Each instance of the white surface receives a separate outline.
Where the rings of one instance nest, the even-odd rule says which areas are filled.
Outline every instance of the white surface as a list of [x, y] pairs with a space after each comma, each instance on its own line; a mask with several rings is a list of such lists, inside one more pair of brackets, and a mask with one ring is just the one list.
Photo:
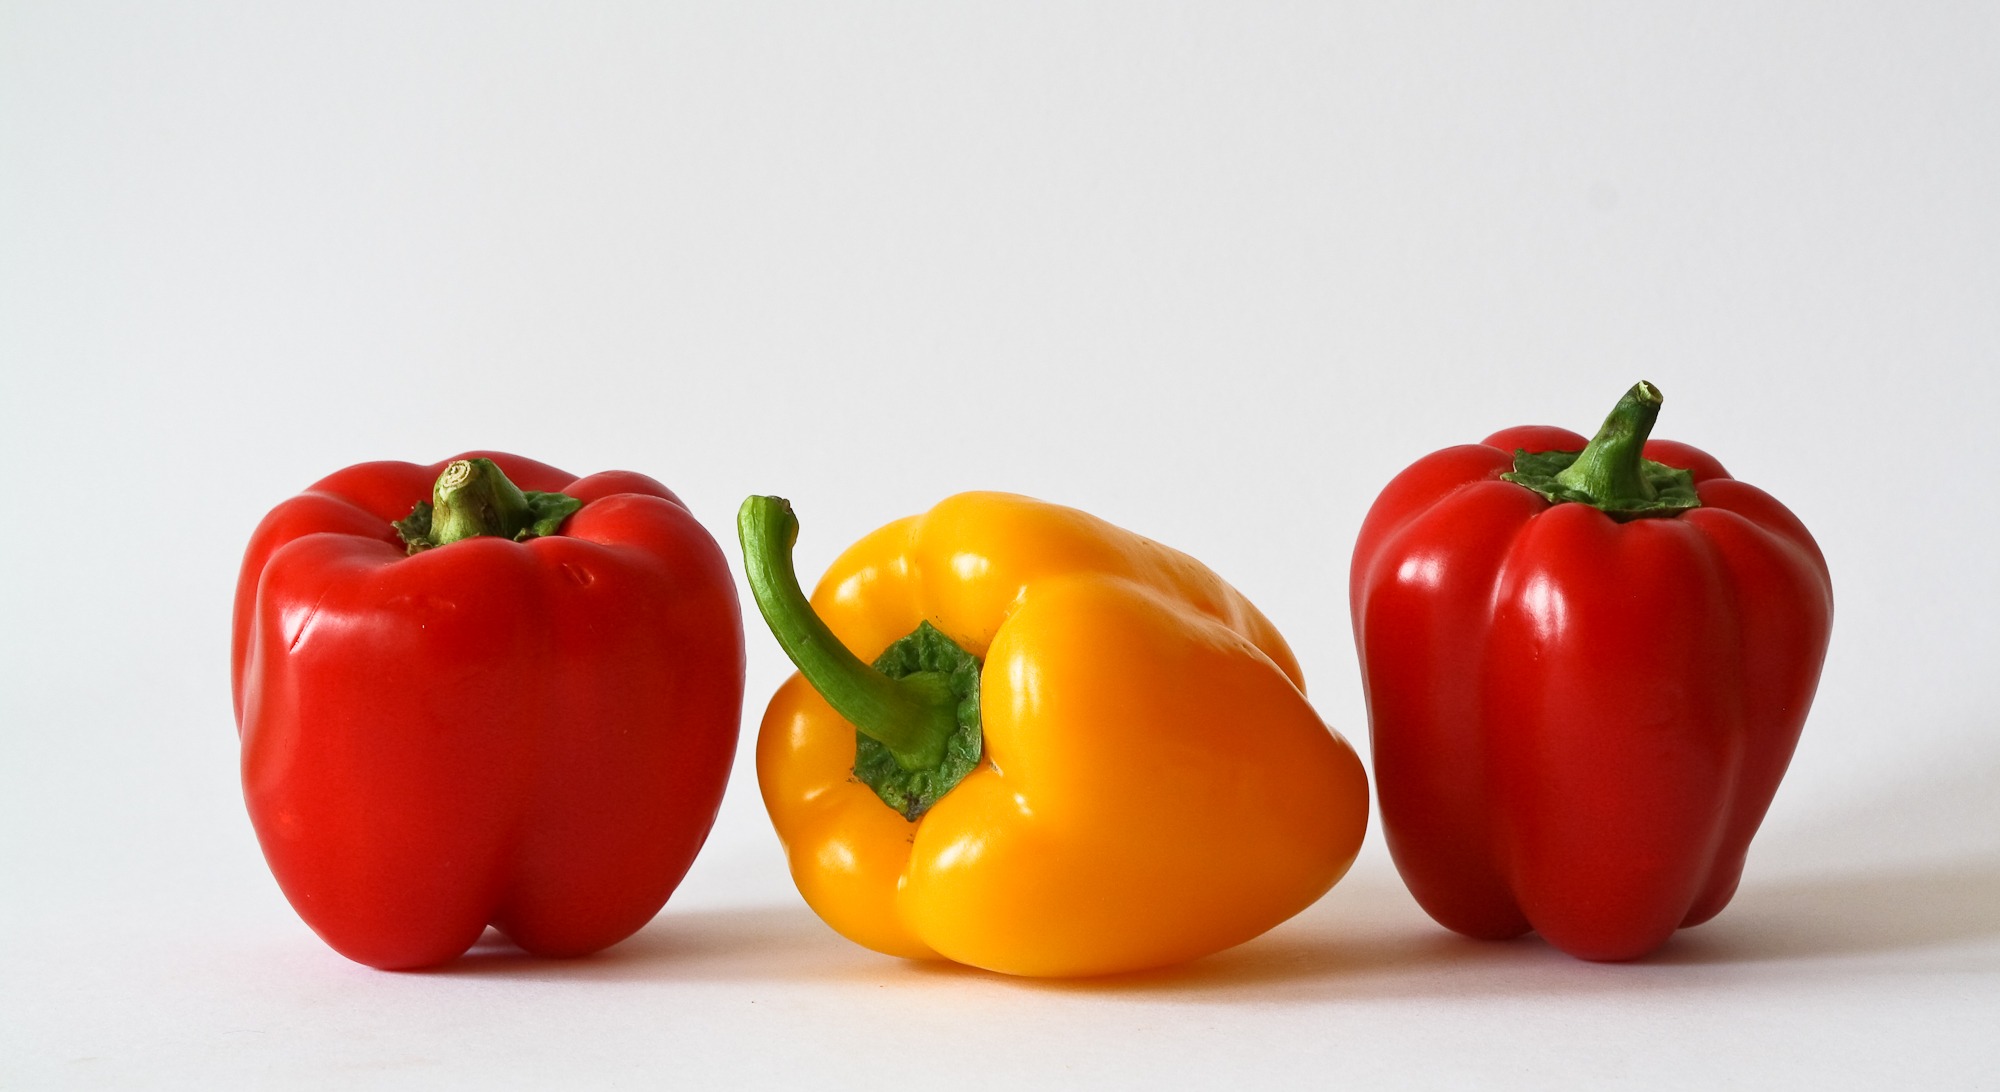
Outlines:
[[[2000, 359], [2000, 24], [1991, 5], [1473, 5], [954, 6], [611, 5], [125, 6], [12, 2], [0, 8], [0, 457], [12, 498], [0, 595], [0, 1086], [714, 1085], [1318, 1084], [1420, 1086], [1992, 1087], [2000, 1050], [2000, 733], [1996, 733], [1995, 362]], [[1345, 558], [1367, 503], [1394, 471], [1428, 451], [1522, 422], [1589, 428], [1642, 375], [1668, 393], [1660, 434], [1702, 445], [1803, 516], [1832, 561], [1839, 615], [1820, 698], [1734, 906], [1642, 966], [1584, 966], [1529, 941], [1478, 946], [1432, 926], [1403, 891], [1374, 833], [1352, 876], [1304, 916], [1229, 954], [1136, 981], [1046, 985], [877, 958], [828, 933], [795, 896], [743, 762], [710, 845], [665, 913], [633, 941], [589, 961], [544, 965], [485, 950], [442, 974], [382, 975], [344, 962], [297, 923], [265, 872], [239, 802], [226, 675], [228, 604], [242, 542], [271, 504], [348, 462], [498, 446], [581, 471], [628, 466], [672, 483], [720, 538], [744, 493], [783, 492], [799, 504], [805, 574], [863, 531], [966, 487], [1008, 488], [1083, 507], [1200, 556], [1258, 601], [1294, 642], [1323, 715], [1366, 748], [1345, 600]], [[752, 628], [749, 725], [784, 670], [775, 646]]]

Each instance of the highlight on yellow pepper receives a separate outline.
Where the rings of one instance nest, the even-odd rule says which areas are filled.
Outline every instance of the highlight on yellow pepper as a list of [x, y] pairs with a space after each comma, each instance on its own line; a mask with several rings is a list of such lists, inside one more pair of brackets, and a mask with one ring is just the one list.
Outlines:
[[761, 791], [802, 896], [831, 927], [863, 946], [903, 958], [948, 960], [1019, 976], [1089, 976], [1161, 967], [1217, 952], [1257, 936], [1315, 902], [1348, 870], [1360, 846], [1368, 812], [1366, 774], [1350, 746], [1308, 705], [1298, 664], [1280, 634], [1249, 601], [1194, 559], [1082, 512], [1004, 493], [965, 493], [873, 532], [839, 556], [808, 602], [791, 564], [798, 524], [786, 500], [751, 496], [738, 513], [749, 585], [774, 635], [800, 670], [778, 689], [763, 720], [756, 754]]

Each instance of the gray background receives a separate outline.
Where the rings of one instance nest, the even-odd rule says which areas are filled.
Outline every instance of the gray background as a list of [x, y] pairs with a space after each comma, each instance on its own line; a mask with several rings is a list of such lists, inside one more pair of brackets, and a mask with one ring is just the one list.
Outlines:
[[[0, 1085], [379, 1085], [758, 1082], [811, 1086], [1228, 1083], [1480, 1086], [1992, 1086], [2000, 1005], [2000, 741], [1995, 738], [1994, 353], [2000, 342], [2000, 22], [1992, 5], [711, 5], [121, 5], [0, 3], [0, 457], [12, 495], [0, 603]], [[1734, 906], [1645, 965], [1585, 966], [1540, 945], [1460, 942], [1422, 916], [1372, 834], [1354, 873], [1317, 906], [1254, 943], [1188, 967], [1113, 983], [1045, 984], [888, 960], [824, 929], [792, 890], [744, 755], [710, 844], [666, 912], [635, 939], [591, 961], [544, 965], [486, 951], [441, 974], [383, 975], [340, 960], [296, 921], [264, 869], [239, 800], [227, 682], [228, 606], [243, 541], [268, 507], [340, 465], [496, 446], [582, 472], [624, 466], [667, 480], [725, 543], [741, 496], [776, 491], [798, 502], [807, 579], [861, 532], [966, 488], [1010, 489], [1082, 507], [1201, 557], [1257, 601], [1293, 641], [1321, 714], [1367, 751], [1344, 589], [1348, 549], [1374, 492], [1412, 459], [1515, 423], [1591, 427], [1642, 376], [1668, 394], [1659, 434], [1704, 446], [1812, 526], [1834, 569], [1838, 622], [1819, 700]], [[772, 642], [751, 627], [748, 726], [787, 668]]]

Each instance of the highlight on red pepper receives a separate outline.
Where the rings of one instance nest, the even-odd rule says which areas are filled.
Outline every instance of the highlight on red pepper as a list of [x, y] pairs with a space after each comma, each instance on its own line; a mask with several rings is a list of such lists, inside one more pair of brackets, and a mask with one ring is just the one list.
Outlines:
[[1712, 919], [1735, 893], [1749, 845], [1787, 768], [1817, 685], [1832, 626], [1832, 589], [1824, 557], [1803, 524], [1769, 494], [1730, 477], [1713, 457], [1684, 444], [1647, 439], [1662, 404], [1658, 389], [1642, 381], [1623, 397], [1592, 441], [1556, 427], [1520, 427], [1427, 456], [1393, 479], [1366, 516], [1352, 559], [1351, 607], [1370, 715], [1374, 771], [1383, 827], [1396, 866], [1420, 905], [1443, 926], [1476, 938], [1507, 938], [1533, 930], [1562, 951], [1590, 960], [1630, 960], [1657, 950], [1676, 930]]
[[578, 478], [536, 461], [499, 453], [474, 453], [431, 466], [379, 461], [343, 469], [275, 508], [251, 536], [235, 596], [232, 676], [246, 803], [263, 852], [283, 892], [305, 923], [343, 956], [383, 969], [440, 965], [466, 952], [490, 925], [527, 952], [555, 957], [587, 954], [625, 938], [653, 918], [688, 869], [715, 819], [735, 749], [744, 679], [743, 634], [733, 582], [723, 552], [670, 490], [644, 475], [616, 470]]
[[738, 514], [751, 591], [776, 638], [800, 670], [773, 696], [759, 735], [757, 765], [763, 796], [803, 898], [831, 927], [859, 944], [900, 957], [948, 960], [1020, 976], [1084, 976], [1159, 967], [1213, 953], [1259, 935], [1312, 903], [1342, 876], [1356, 855], [1367, 820], [1367, 784], [1360, 761], [1306, 702], [1300, 670], [1282, 637], [1253, 605], [1196, 560], [1076, 510], [1000, 493], [966, 493], [871, 533], [837, 559], [808, 602], [790, 560], [799, 525], [785, 500], [752, 496]]

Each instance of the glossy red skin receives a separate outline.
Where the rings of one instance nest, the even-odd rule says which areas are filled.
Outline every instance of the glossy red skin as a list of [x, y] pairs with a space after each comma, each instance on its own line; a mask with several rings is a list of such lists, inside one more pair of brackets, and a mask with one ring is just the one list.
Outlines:
[[1379, 497], [1362, 526], [1351, 569], [1351, 604], [1371, 718], [1371, 742], [1382, 825], [1396, 866], [1418, 901], [1440, 924], [1471, 937], [1500, 939], [1533, 930], [1570, 955], [1593, 960], [1637, 959], [1722, 910], [1736, 889], [1748, 847], [1790, 760], [1817, 684], [1832, 624], [1831, 586], [1824, 558], [1802, 523], [1768, 494], [1729, 477], [1715, 459], [1687, 445], [1652, 440], [1646, 457], [1692, 471], [1702, 506], [1674, 517], [1617, 522], [1587, 504], [1555, 504], [1498, 476], [1512, 468], [1514, 450], [1581, 450], [1587, 439], [1567, 430], [1525, 426], [1430, 455], [1400, 474]]
[[431, 966], [457, 958], [492, 924], [528, 952], [551, 956], [584, 955], [626, 938], [653, 917], [687, 871], [715, 819], [735, 749], [744, 680], [744, 644], [733, 580], [718, 546], [669, 490], [646, 476], [614, 471], [581, 478], [505, 453], [474, 452], [492, 459], [523, 490], [564, 492], [586, 502], [554, 535], [521, 542], [475, 537], [408, 557], [390, 524], [426, 498], [443, 467], [381, 461], [343, 469], [272, 511], [254, 533], [243, 563], [235, 604], [233, 676], [246, 802], [265, 856], [287, 898], [309, 926], [342, 955], [385, 970]]

